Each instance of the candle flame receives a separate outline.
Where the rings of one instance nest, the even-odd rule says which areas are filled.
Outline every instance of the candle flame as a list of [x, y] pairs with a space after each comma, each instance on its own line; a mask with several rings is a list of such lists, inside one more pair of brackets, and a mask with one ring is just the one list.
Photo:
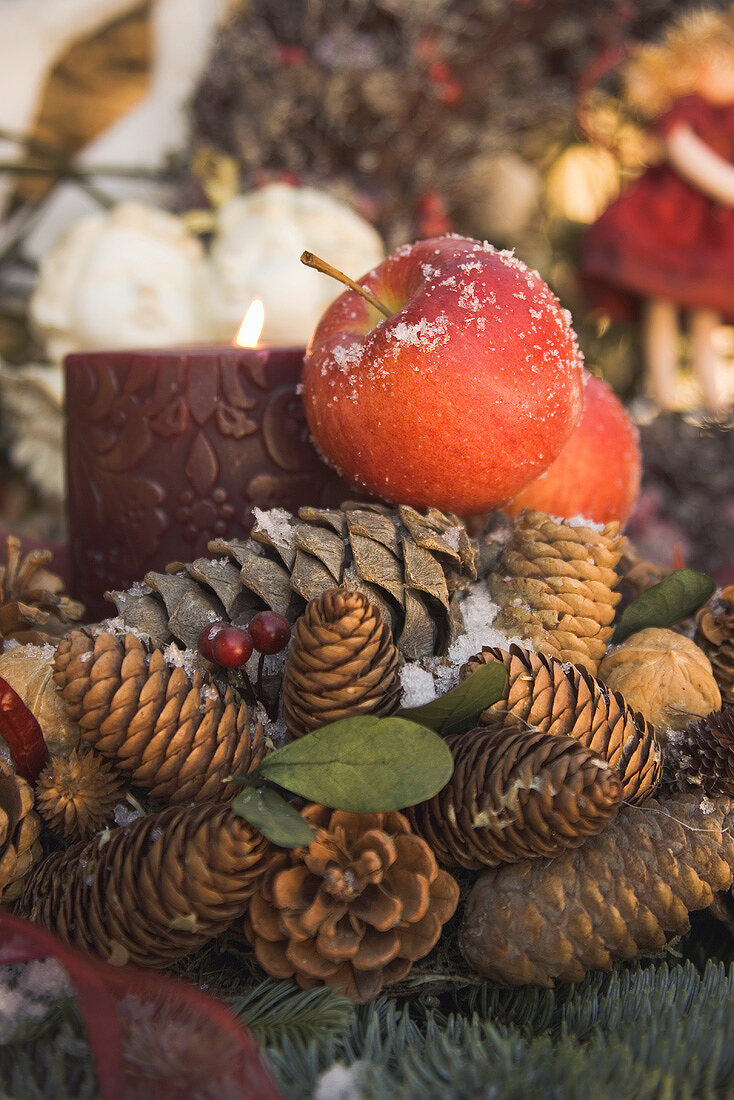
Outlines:
[[237, 346], [253, 348], [257, 346], [264, 324], [265, 314], [263, 302], [257, 298], [251, 302], [234, 342]]

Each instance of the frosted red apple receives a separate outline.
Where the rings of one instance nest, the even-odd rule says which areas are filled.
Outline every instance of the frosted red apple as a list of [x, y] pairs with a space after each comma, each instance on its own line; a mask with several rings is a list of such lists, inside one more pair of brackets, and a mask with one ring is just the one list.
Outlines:
[[491, 509], [509, 499], [555, 459], [580, 417], [582, 405], [582, 364], [570, 318], [542, 279], [514, 256], [468, 238], [452, 236], [421, 241], [402, 248], [359, 281], [394, 313], [387, 319], [353, 290], [346, 291], [327, 309], [314, 334], [305, 360], [303, 397], [311, 434], [326, 460], [356, 486], [386, 500], [471, 514]]
[[620, 401], [604, 382], [588, 374], [582, 417], [558, 457], [546, 472], [528, 485], [504, 510], [514, 515], [526, 507], [563, 517], [583, 516], [600, 524], [616, 520], [624, 525], [632, 510], [639, 491], [641, 472], [641, 457], [637, 430]]

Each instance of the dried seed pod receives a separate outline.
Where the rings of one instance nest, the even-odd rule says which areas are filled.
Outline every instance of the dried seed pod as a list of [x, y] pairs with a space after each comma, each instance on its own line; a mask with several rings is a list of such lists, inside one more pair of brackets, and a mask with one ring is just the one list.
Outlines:
[[34, 645], [25, 645], [9, 649], [0, 654], [0, 675], [15, 691], [37, 720], [50, 755], [56, 757], [67, 755], [79, 744], [80, 732], [77, 723], [72, 720], [56, 690], [53, 679], [55, 652], [50, 645], [40, 648]]
[[48, 856], [27, 880], [18, 908], [19, 914], [49, 929], [63, 940], [119, 964], [131, 963], [147, 967], [162, 967], [191, 952], [220, 933], [243, 913], [273, 850], [269, 843], [252, 827], [224, 806], [206, 805], [170, 808], [141, 818], [94, 839]]
[[461, 946], [470, 964], [481, 974], [504, 985], [553, 985], [554, 981], [580, 981], [589, 970], [609, 970], [615, 960], [632, 959], [663, 948], [669, 939], [689, 931], [689, 911], [709, 907], [716, 893], [730, 887], [734, 870], [734, 802], [721, 795], [712, 807], [702, 803], [700, 792], [674, 795], [662, 803], [653, 800], [640, 807], [623, 807], [615, 821], [577, 850], [546, 860], [528, 861], [483, 872], [475, 881], [465, 909]]
[[640, 712], [655, 728], [660, 740], [665, 741], [669, 729], [681, 729], [690, 722], [692, 716], [703, 716], [721, 707], [721, 697], [708, 658], [698, 646], [688, 638], [669, 629], [646, 628], [632, 635], [608, 653], [600, 664], [599, 677], [611, 690], [619, 692], [633, 709]]
[[495, 624], [507, 633], [528, 640], [536, 650], [583, 667], [594, 675], [612, 634], [615, 609], [621, 595], [614, 590], [619, 580], [616, 570], [624, 542], [617, 522], [609, 523], [600, 531], [596, 526], [574, 525], [556, 520], [544, 513], [526, 510], [517, 518], [513, 534], [502, 555], [499, 570], [488, 579], [491, 594], [501, 608]]
[[616, 814], [622, 802], [622, 784], [615, 769], [573, 738], [527, 731], [515, 726], [506, 727], [498, 715], [493, 725], [446, 738], [454, 758], [454, 772], [448, 784], [434, 797], [406, 812], [416, 832], [428, 841], [442, 864], [473, 869], [555, 854], [582, 844], [587, 837], [601, 831]]
[[513, 644], [509, 651], [487, 646], [461, 669], [463, 678], [480, 664], [501, 661], [508, 673], [503, 698], [482, 714], [480, 722], [493, 722], [495, 713], [503, 714], [506, 724], [518, 724], [541, 732], [570, 736], [617, 768], [622, 782], [624, 800], [633, 804], [646, 799], [655, 791], [662, 774], [662, 751], [652, 726], [630, 708], [620, 694], [612, 691], [582, 668], [566, 665], [551, 657], [533, 653]]
[[151, 797], [175, 804], [229, 799], [235, 792], [233, 785], [224, 782], [230, 775], [249, 771], [259, 763], [265, 751], [264, 736], [259, 722], [251, 728], [249, 709], [228, 689], [222, 692], [217, 683], [198, 670], [190, 674], [182, 666], [170, 667], [160, 649], [153, 648], [131, 633], [122, 637], [104, 630], [95, 634], [77, 629], [61, 640], [56, 653], [54, 680], [72, 718], [80, 724], [83, 741], [113, 763], [117, 771], [150, 792]]
[[398, 672], [399, 656], [390, 629], [383, 621], [379, 610], [370, 603], [364, 594], [343, 589], [330, 589], [308, 604], [302, 617], [297, 621], [285, 664], [282, 687], [283, 716], [290, 736], [297, 737], [341, 718], [356, 714], [390, 715], [398, 708], [402, 691]]
[[80, 620], [84, 611], [83, 605], [65, 595], [63, 581], [48, 569], [53, 556], [50, 550], [37, 549], [23, 555], [19, 538], [8, 535], [5, 540], [5, 560], [0, 566], [0, 651], [5, 640], [13, 639], [22, 643], [42, 644], [54, 640], [63, 634], [68, 624]]
[[39, 812], [50, 828], [68, 841], [84, 840], [96, 833], [113, 820], [114, 809], [123, 796], [124, 784], [122, 780], [102, 757], [91, 750], [81, 755], [74, 751], [67, 757], [52, 759], [40, 775], [36, 785], [36, 804]]

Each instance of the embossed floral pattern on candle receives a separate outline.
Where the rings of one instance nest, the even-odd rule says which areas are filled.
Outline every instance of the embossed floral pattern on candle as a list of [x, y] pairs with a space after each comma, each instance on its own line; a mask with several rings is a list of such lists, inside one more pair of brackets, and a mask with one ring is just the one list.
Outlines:
[[242, 537], [250, 530], [252, 507], [284, 507], [294, 510], [301, 504], [337, 503], [351, 491], [322, 463], [311, 444], [298, 392], [302, 355], [298, 349], [212, 348], [80, 353], [67, 361], [70, 542], [72, 565], [80, 598], [103, 611], [100, 596], [106, 588], [124, 587], [170, 561], [205, 555], [210, 539]]

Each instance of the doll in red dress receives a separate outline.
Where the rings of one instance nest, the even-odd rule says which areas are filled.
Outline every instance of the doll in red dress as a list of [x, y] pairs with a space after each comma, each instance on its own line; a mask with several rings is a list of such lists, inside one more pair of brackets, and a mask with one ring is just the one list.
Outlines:
[[627, 102], [647, 116], [661, 143], [661, 159], [621, 193], [590, 229], [583, 245], [581, 277], [594, 303], [617, 317], [641, 309], [645, 358], [651, 394], [662, 408], [671, 409], [677, 364], [681, 315], [688, 315], [692, 365], [709, 411], [720, 414], [725, 404], [719, 360], [713, 337], [718, 324], [734, 322], [734, 11], [722, 12], [703, 11], [690, 15], [670, 27], [659, 44], [636, 46], [623, 71]]

